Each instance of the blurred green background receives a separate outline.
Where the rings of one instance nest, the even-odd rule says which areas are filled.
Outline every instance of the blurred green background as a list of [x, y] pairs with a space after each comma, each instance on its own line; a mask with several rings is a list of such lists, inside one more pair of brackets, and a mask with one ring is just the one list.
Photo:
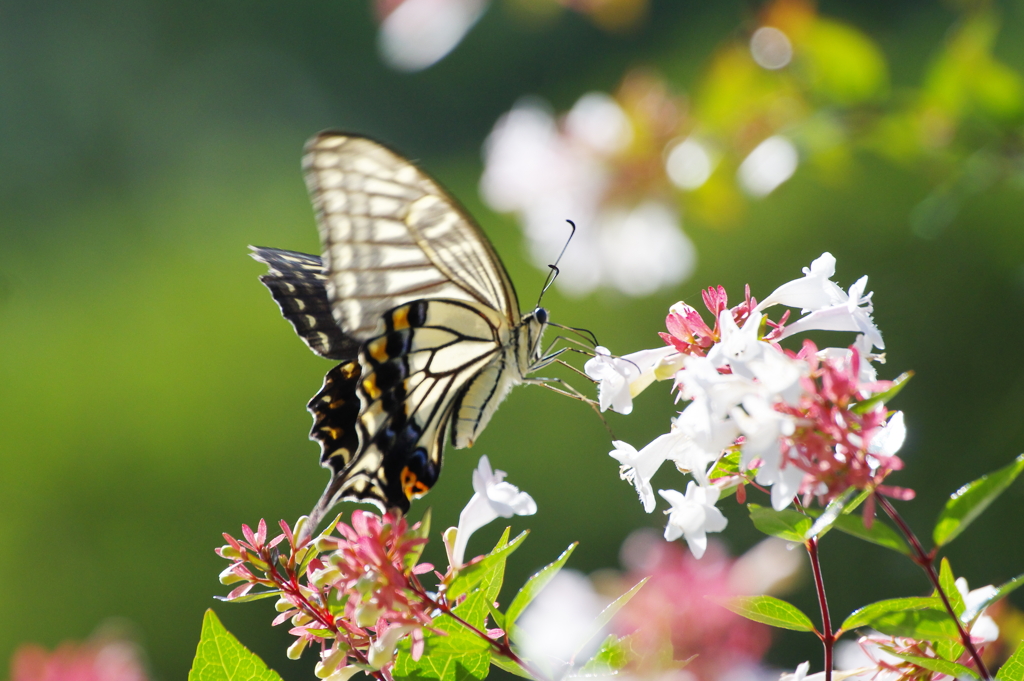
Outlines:
[[[310, 678], [311, 663], [285, 660], [286, 630], [271, 630], [271, 604], [219, 605], [220, 534], [261, 518], [293, 520], [310, 509], [325, 483], [304, 407], [331, 365], [304, 348], [256, 278], [263, 268], [245, 256], [248, 243], [317, 253], [316, 229], [298, 165], [303, 141], [322, 128], [353, 130], [387, 141], [421, 163], [468, 206], [497, 246], [525, 302], [533, 300], [545, 277], [526, 260], [521, 233], [512, 218], [489, 213], [477, 196], [481, 144], [497, 118], [524, 94], [539, 94], [564, 111], [587, 89], [612, 90], [631, 66], [653, 65], [689, 89], [718, 44], [738, 34], [760, 5], [746, 2], [653, 1], [648, 22], [625, 34], [606, 33], [576, 14], [564, 13], [540, 26], [519, 20], [498, 3], [448, 58], [420, 74], [400, 74], [383, 67], [374, 48], [376, 25], [366, 1], [284, 2], [97, 0], [87, 3], [11, 0], [0, 6], [0, 560], [0, 665], [25, 640], [48, 645], [85, 638], [109, 617], [129, 621], [158, 679], [184, 679], [191, 663], [204, 609], [213, 606], [231, 630], [287, 679]], [[888, 352], [885, 379], [911, 368], [918, 374], [893, 405], [908, 414], [907, 468], [892, 481], [918, 490], [918, 500], [903, 506], [914, 527], [926, 535], [945, 495], [1024, 450], [1024, 240], [1021, 181], [997, 181], [968, 196], [948, 226], [930, 240], [914, 235], [910, 216], [936, 183], [924, 171], [862, 155], [842, 182], [826, 183], [804, 170], [728, 228], [686, 220], [699, 254], [697, 273], [676, 289], [638, 300], [607, 292], [572, 301], [552, 290], [544, 302], [558, 322], [591, 328], [614, 353], [654, 347], [668, 306], [679, 299], [697, 302], [700, 288], [723, 283], [737, 298], [746, 282], [761, 298], [826, 249], [838, 257], [837, 281], [845, 287], [867, 273]], [[437, 527], [452, 526], [471, 493], [470, 471], [484, 452], [537, 500], [539, 515], [512, 524], [533, 534], [508, 567], [512, 588], [574, 540], [582, 542], [570, 564], [585, 571], [618, 565], [619, 544], [637, 526], [663, 527], [663, 515], [644, 515], [632, 488], [620, 480], [605, 429], [586, 406], [534, 388], [515, 390], [472, 451], [447, 451], [445, 474], [412, 515], [431, 505]], [[959, 16], [957, 7], [922, 1], [822, 2], [819, 12], [853, 24], [877, 42], [890, 61], [892, 86], [915, 85]], [[870, 600], [927, 591], [921, 572], [895, 554], [831, 534], [823, 549], [827, 587], [839, 617]], [[955, 571], [977, 585], [1000, 583], [1024, 570], [1024, 488], [1017, 484], [948, 551]], [[667, 429], [673, 406], [665, 384], [643, 394], [632, 417], [608, 417], [617, 436], [639, 446]], [[1024, 2], [999, 4], [1002, 25], [994, 53], [1013, 69], [1024, 70]], [[781, 636], [768, 659], [789, 668], [806, 659], [821, 660], [816, 640]], [[721, 538], [736, 554], [759, 540], [740, 508], [728, 501], [729, 528]], [[501, 529], [496, 522], [469, 547], [483, 550]], [[813, 594], [805, 586], [792, 600], [813, 613]], [[667, 468], [655, 484], [681, 485]], [[436, 543], [427, 558], [444, 562]]]

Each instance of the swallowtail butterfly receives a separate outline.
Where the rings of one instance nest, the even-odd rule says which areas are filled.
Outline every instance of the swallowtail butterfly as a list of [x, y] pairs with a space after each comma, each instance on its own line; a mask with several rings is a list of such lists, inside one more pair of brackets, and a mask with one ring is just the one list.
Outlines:
[[327, 373], [322, 388], [307, 405], [315, 420], [310, 437], [321, 444], [321, 464], [332, 471], [332, 478], [310, 517], [309, 532], [337, 502], [348, 500], [372, 502], [382, 509], [408, 510], [411, 500], [426, 494], [438, 478], [446, 438], [457, 448], [472, 446], [511, 387], [531, 380], [526, 375], [552, 362], [558, 353], [545, 355], [540, 342], [549, 316], [541, 306], [522, 316], [513, 285], [495, 250], [473, 220], [446, 191], [409, 160], [369, 138], [338, 132], [324, 132], [307, 142], [302, 165], [318, 224], [323, 257], [254, 246], [252, 256], [270, 268], [261, 278], [298, 334], [316, 354], [341, 362]]

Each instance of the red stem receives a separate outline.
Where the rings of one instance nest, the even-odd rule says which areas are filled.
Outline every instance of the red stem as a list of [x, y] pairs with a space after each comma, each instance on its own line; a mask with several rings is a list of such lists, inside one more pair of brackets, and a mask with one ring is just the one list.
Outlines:
[[804, 543], [811, 561], [817, 596], [821, 613], [823, 630], [820, 637], [824, 647], [824, 661], [825, 681], [831, 681], [833, 665], [833, 651], [836, 637], [833, 631], [825, 591], [821, 570], [818, 551], [818, 539], [813, 537]]
[[963, 645], [977, 665], [978, 670], [984, 681], [992, 678], [978, 651], [971, 640], [969, 633], [965, 628], [954, 610], [948, 597], [940, 584], [939, 577], [934, 565], [936, 551], [926, 552], [917, 537], [889, 501], [876, 490], [874, 495], [878, 504], [899, 528], [910, 544], [915, 554], [911, 559], [923, 569], [940, 597], [948, 613], [956, 625]]

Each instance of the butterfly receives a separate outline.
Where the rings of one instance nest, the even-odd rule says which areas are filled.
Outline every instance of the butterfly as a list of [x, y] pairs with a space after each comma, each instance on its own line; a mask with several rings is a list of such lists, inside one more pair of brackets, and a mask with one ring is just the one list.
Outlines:
[[319, 230], [323, 256], [253, 246], [251, 255], [270, 269], [259, 280], [268, 287], [283, 315], [315, 354], [341, 362], [327, 373], [322, 388], [307, 405], [315, 421], [309, 437], [321, 445], [321, 464], [331, 470], [332, 478], [306, 524], [311, 532], [333, 506], [343, 500], [371, 502], [383, 510], [408, 511], [411, 501], [427, 493], [439, 477], [446, 438], [456, 449], [473, 445], [512, 386], [545, 380], [526, 377], [554, 361], [561, 352], [546, 354], [541, 344], [549, 314], [541, 306], [521, 315], [515, 289], [493, 246], [466, 211], [446, 191], [415, 164], [380, 143], [358, 135], [326, 131], [307, 142], [302, 163]]

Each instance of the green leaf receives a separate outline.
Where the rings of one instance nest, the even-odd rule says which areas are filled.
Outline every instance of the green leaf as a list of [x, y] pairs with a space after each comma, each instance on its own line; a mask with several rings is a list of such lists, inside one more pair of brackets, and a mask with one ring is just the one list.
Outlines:
[[841, 494], [830, 502], [825, 509], [814, 522], [810, 529], [805, 533], [804, 538], [805, 541], [825, 534], [833, 525], [839, 517], [847, 504], [856, 491], [855, 487], [850, 487]]
[[527, 581], [517, 594], [507, 609], [505, 615], [507, 627], [512, 628], [519, 617], [525, 609], [555, 575], [564, 565], [578, 544], [574, 542], [552, 563], [543, 568], [531, 577]]
[[[411, 641], [408, 637], [401, 642], [393, 671], [394, 678], [415, 681], [430, 679], [441, 681], [463, 681], [486, 678], [491, 661], [491, 643], [474, 633], [453, 617], [443, 615], [434, 619], [432, 627], [442, 633], [425, 630], [424, 641], [424, 651], [419, 660], [413, 660], [411, 654]], [[453, 612], [460, 618], [479, 629], [483, 628], [489, 604], [483, 587], [471, 593]]]
[[867, 498], [873, 494], [874, 490], [869, 488], [863, 490], [844, 508], [843, 513], [845, 515], [849, 515], [861, 505]]
[[940, 565], [939, 580], [939, 584], [949, 601], [955, 613], [959, 617], [963, 614], [966, 607], [963, 597], [956, 585], [954, 576], [948, 558], [943, 558]]
[[503, 630], [505, 629], [505, 615], [498, 610], [493, 604], [493, 602], [489, 604], [489, 613], [493, 622], [494, 622], [495, 626]]
[[960, 642], [945, 639], [941, 639], [934, 642], [935, 650], [938, 656], [942, 659], [953, 662], [959, 659], [965, 651], [964, 647]]
[[909, 597], [884, 600], [864, 606], [856, 610], [848, 616], [841, 626], [841, 630], [846, 631], [870, 625], [875, 619], [892, 613], [913, 610], [938, 609], [945, 613], [941, 601], [935, 597]]
[[454, 601], [459, 597], [469, 592], [476, 587], [487, 573], [499, 562], [504, 566], [505, 562], [511, 553], [517, 549], [528, 535], [528, 531], [524, 531], [509, 543], [508, 538], [511, 528], [507, 528], [493, 551], [480, 561], [462, 569], [447, 589], [447, 597], [449, 601]]
[[1012, 579], [1000, 586], [992, 596], [977, 604], [972, 609], [966, 610], [961, 614], [961, 620], [966, 624], [971, 624], [984, 609], [1005, 597], [1024, 584], [1024, 573]]
[[574, 662], [575, 658], [588, 643], [597, 635], [601, 632], [619, 610], [631, 600], [644, 585], [648, 581], [649, 577], [645, 577], [630, 589], [604, 608], [598, 616], [592, 626], [592, 630], [580, 644], [570, 660], [570, 662]]
[[[408, 553], [404, 556], [403, 565], [407, 570], [411, 569], [417, 565], [426, 546], [426, 541], [415, 547]], [[427, 539], [429, 536], [432, 514], [432, 510], [428, 508], [421, 518], [420, 525], [414, 536], [419, 539]]]
[[812, 525], [812, 519], [794, 510], [788, 509], [781, 511], [751, 503], [748, 508], [752, 522], [758, 530], [770, 536], [778, 537], [785, 540], [803, 543], [805, 535]]
[[611, 676], [619, 672], [631, 660], [630, 637], [619, 637], [613, 634], [607, 637], [593, 657], [571, 676], [576, 677]]
[[193, 664], [188, 676], [188, 681], [281, 681], [281, 677], [267, 667], [261, 659], [243, 646], [223, 625], [212, 610], [207, 610], [203, 620], [201, 637]]
[[814, 626], [809, 617], [792, 604], [777, 598], [764, 595], [759, 596], [739, 597], [717, 602], [728, 609], [748, 619], [781, 628], [799, 631], [815, 631]]
[[978, 679], [978, 674], [973, 670], [957, 663], [935, 658], [902, 653], [897, 652], [887, 646], [882, 649], [896, 657], [909, 661], [922, 668], [950, 676], [952, 678], [961, 680], [967, 678]]
[[1024, 642], [1021, 642], [1015, 651], [999, 670], [996, 676], [997, 681], [1024, 681]]
[[835, 528], [845, 533], [886, 548], [888, 548], [905, 555], [911, 555], [911, 549], [898, 533], [879, 519], [875, 518], [870, 529], [865, 527], [861, 516], [841, 515], [834, 523]]
[[531, 675], [517, 663], [500, 655], [494, 654], [491, 657], [491, 664], [505, 671], [518, 676], [529, 679], [533, 679], [533, 676]]
[[251, 593], [236, 598], [228, 599], [226, 597], [216, 596], [214, 598], [225, 602], [236, 603], [250, 602], [267, 598], [280, 596], [281, 592], [280, 590], [275, 590], [271, 591]]
[[945, 610], [941, 600], [936, 597], [911, 597], [886, 600], [865, 606], [852, 613], [841, 626], [841, 630], [845, 631], [869, 625], [883, 634], [933, 641], [940, 639], [959, 640], [959, 634], [956, 624]]
[[938, 518], [933, 533], [933, 540], [938, 547], [949, 543], [957, 536], [987, 508], [1018, 476], [1024, 469], [1024, 453], [1007, 466], [967, 484], [952, 494]]
[[906, 384], [914, 375], [914, 371], [908, 371], [903, 373], [893, 381], [893, 385], [886, 391], [877, 394], [852, 406], [850, 410], [857, 414], [864, 414], [872, 410], [880, 403], [884, 404], [887, 403], [901, 391]]
[[715, 480], [719, 478], [728, 477], [736, 475], [740, 472], [740, 466], [741, 452], [737, 450], [728, 453], [719, 459], [707, 476], [709, 480]]

